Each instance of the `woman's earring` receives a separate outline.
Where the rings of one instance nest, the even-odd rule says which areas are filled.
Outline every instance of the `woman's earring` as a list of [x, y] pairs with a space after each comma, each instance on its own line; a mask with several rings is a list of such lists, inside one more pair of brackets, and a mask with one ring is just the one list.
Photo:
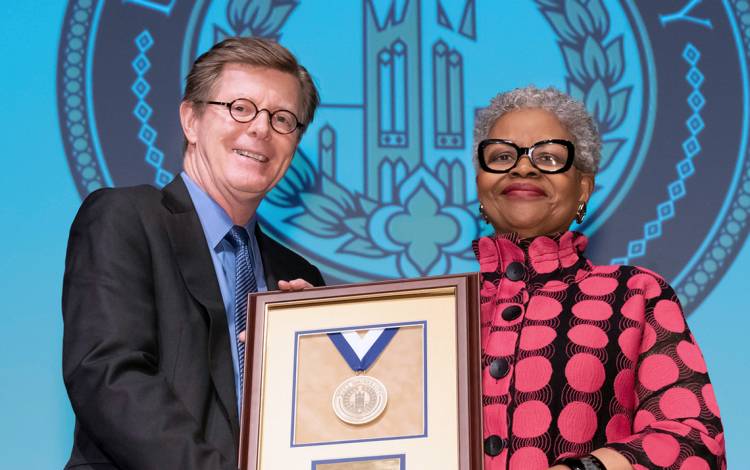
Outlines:
[[483, 203], [480, 203], [479, 208], [479, 212], [480, 216], [484, 221], [484, 222], [488, 224], [491, 222], [490, 221], [485, 211], [485, 209]]
[[579, 203], [575, 217], [576, 223], [581, 224], [582, 223], [585, 217], [587, 208], [586, 202], [585, 201]]

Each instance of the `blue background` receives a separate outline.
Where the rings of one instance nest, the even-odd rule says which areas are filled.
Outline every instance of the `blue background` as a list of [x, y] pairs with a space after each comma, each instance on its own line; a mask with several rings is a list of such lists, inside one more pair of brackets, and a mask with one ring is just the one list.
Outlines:
[[[5, 0], [0, 3], [0, 50], [3, 66], [0, 75], [0, 133], [3, 151], [3, 168], [0, 174], [0, 222], [0, 240], [5, 250], [0, 257], [0, 296], [3, 315], [0, 330], [0, 414], [1, 467], [12, 469], [61, 469], [68, 457], [72, 440], [73, 418], [61, 378], [61, 348], [62, 326], [60, 294], [67, 233], [80, 201], [63, 149], [57, 118], [55, 79], [58, 44], [66, 2], [38, 0], [27, 2]], [[750, 441], [749, 416], [746, 397], [750, 384], [750, 350], [746, 345], [750, 322], [746, 299], [737, 293], [746, 292], [750, 271], [750, 244], [746, 243], [721, 282], [689, 318], [689, 324], [705, 355], [723, 417], [730, 468], [748, 468], [743, 445]]]

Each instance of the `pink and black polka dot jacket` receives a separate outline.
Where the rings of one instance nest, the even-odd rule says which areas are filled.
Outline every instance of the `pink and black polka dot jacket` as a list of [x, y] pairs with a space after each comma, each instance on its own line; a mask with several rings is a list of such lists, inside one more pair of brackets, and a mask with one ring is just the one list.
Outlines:
[[514, 234], [481, 238], [473, 244], [482, 275], [481, 302], [485, 470], [514, 469], [546, 469], [561, 457], [585, 454], [604, 446], [622, 453], [637, 469], [718, 469], [726, 467], [723, 434], [719, 411], [703, 357], [686, 323], [675, 292], [659, 275], [643, 268], [627, 266], [595, 266], [583, 256], [587, 238], [575, 232], [519, 240]]

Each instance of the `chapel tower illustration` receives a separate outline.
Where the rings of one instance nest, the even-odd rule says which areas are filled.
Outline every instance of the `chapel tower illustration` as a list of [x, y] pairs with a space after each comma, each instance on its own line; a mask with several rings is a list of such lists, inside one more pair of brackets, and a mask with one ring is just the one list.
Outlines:
[[391, 1], [386, 18], [379, 19], [372, 0], [364, 0], [364, 64], [366, 113], [365, 119], [366, 158], [365, 167], [365, 188], [368, 197], [385, 202], [391, 201], [395, 184], [421, 163], [422, 147], [422, 100], [420, 88], [421, 76], [420, 66], [421, 62], [419, 16], [419, 0]]
[[[424, 46], [430, 55], [432, 76], [423, 76], [422, 65], [421, 11], [420, 0], [392, 0], [385, 10], [388, 14], [378, 16], [374, 3], [378, 2], [382, 7], [383, 0], [364, 0], [364, 41], [365, 149], [365, 192], [368, 197], [385, 202], [393, 202], [398, 184], [422, 163], [425, 146], [423, 119], [430, 119], [433, 123], [432, 134], [426, 137], [430, 143], [429, 148], [437, 151], [465, 149], [463, 70], [463, 60], [460, 52], [440, 38]], [[466, 3], [458, 31], [454, 31], [438, 1], [438, 23], [452, 32], [471, 38], [474, 34], [475, 1], [470, 0]], [[424, 101], [428, 98], [432, 98], [428, 104], [433, 108], [433, 116], [424, 116]], [[426, 97], [423, 88], [424, 80], [431, 80], [432, 96]]]

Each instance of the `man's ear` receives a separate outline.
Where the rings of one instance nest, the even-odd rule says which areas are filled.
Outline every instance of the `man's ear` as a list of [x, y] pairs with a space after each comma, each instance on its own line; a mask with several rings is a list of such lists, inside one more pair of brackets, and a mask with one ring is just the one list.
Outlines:
[[187, 101], [182, 101], [179, 108], [179, 112], [181, 125], [186, 140], [188, 144], [195, 144], [197, 140], [197, 133], [198, 117], [196, 112], [194, 103]]

